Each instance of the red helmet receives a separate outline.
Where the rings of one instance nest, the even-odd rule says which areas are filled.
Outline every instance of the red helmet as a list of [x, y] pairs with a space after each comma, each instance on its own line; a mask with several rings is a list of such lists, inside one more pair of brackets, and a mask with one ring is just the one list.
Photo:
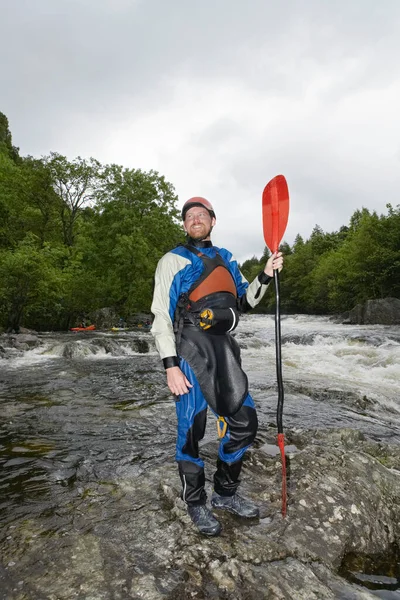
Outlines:
[[191, 208], [195, 206], [204, 207], [209, 213], [212, 218], [215, 218], [215, 213], [213, 208], [210, 202], [206, 199], [202, 197], [193, 197], [188, 200], [184, 203], [182, 210], [182, 220], [185, 220], [185, 216], [187, 211]]

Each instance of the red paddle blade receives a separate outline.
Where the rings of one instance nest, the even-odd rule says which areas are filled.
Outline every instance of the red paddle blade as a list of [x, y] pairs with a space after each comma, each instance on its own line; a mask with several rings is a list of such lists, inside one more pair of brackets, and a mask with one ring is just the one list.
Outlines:
[[268, 183], [264, 189], [262, 197], [263, 229], [265, 242], [270, 251], [273, 253], [277, 252], [287, 226], [289, 210], [289, 194], [286, 180], [283, 175], [277, 175]]
[[285, 450], [284, 445], [285, 443], [284, 438], [284, 434], [278, 434], [278, 444], [281, 454], [282, 476], [282, 508], [281, 510], [283, 518], [286, 518], [287, 502], [286, 475], [286, 465]]

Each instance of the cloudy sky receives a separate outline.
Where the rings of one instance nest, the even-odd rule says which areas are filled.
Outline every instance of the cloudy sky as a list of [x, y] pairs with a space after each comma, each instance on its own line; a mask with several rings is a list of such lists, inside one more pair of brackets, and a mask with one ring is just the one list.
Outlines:
[[115, 0], [0, 0], [0, 110], [8, 116], [14, 143], [24, 155], [42, 156], [54, 150], [72, 159], [79, 155], [143, 170], [155, 169], [174, 185], [181, 205], [190, 196], [203, 195], [214, 203], [218, 222], [213, 237], [215, 244], [227, 246], [240, 260], [263, 253], [261, 195], [265, 184], [278, 173], [285, 174], [292, 204], [285, 239], [291, 244], [298, 233], [307, 239], [316, 223], [329, 232], [347, 224], [354, 210], [363, 206], [384, 214], [387, 203], [400, 204], [400, 0]]

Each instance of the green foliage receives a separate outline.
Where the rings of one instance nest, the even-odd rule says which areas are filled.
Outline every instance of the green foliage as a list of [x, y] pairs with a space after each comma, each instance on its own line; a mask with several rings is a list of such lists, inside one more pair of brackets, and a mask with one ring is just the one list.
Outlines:
[[392, 296], [399, 297], [400, 291], [400, 206], [395, 209], [388, 205], [388, 215], [378, 216], [375, 212], [371, 214], [367, 209], [357, 210], [350, 219], [349, 227], [343, 227], [337, 232], [325, 233], [316, 225], [308, 241], [296, 238], [292, 254], [287, 256], [282, 281], [282, 296], [287, 311], [325, 314], [349, 310], [356, 304], [371, 299]]
[[149, 310], [152, 293], [153, 277], [157, 261], [164, 253], [184, 238], [178, 221], [177, 199], [172, 185], [153, 170], [148, 173], [115, 165], [102, 165], [93, 158], [83, 159], [79, 157], [72, 161], [54, 152], [40, 160], [29, 157], [15, 159], [7, 118], [0, 114], [0, 326], [16, 330], [21, 323], [28, 327], [53, 328], [65, 328], [89, 312], [106, 306], [113, 307], [126, 316], [136, 311]]
[[14, 162], [18, 162], [19, 158], [19, 153], [18, 148], [14, 147], [12, 143], [12, 138], [7, 117], [0, 111], [0, 153], [7, 156]]
[[[391, 296], [400, 297], [400, 205], [396, 209], [387, 204], [388, 214], [378, 216], [375, 212], [371, 213], [365, 208], [355, 211], [350, 220], [349, 226], [343, 226], [336, 232], [326, 233], [316, 224], [308, 240], [304, 240], [300, 235], [296, 236], [293, 246], [283, 243], [281, 247], [285, 257], [285, 266], [280, 278], [282, 311], [293, 313], [303, 313], [326, 314], [346, 311], [368, 299], [381, 298]], [[269, 254], [266, 248], [259, 262], [256, 257], [242, 264], [242, 270], [248, 281], [252, 280], [263, 266]], [[273, 310], [274, 297], [269, 293], [259, 305], [259, 311]]]
[[153, 279], [156, 263], [163, 254], [183, 239], [182, 229], [176, 222], [178, 215], [175, 204], [177, 199], [172, 185], [166, 182], [164, 178], [154, 171], [147, 173], [137, 170], [124, 169], [116, 164], [106, 168], [103, 180], [98, 192], [99, 200], [95, 206], [93, 218], [87, 232], [91, 240], [87, 261], [88, 267], [102, 282], [103, 297], [100, 305], [115, 305], [121, 314], [129, 314], [149, 307], [151, 302]]
[[[150, 307], [155, 267], [159, 257], [184, 239], [176, 206], [177, 199], [173, 186], [155, 171], [145, 172], [116, 165], [102, 165], [94, 158], [70, 160], [54, 152], [41, 159], [19, 156], [18, 149], [13, 146], [7, 118], [0, 112], [0, 326], [12, 330], [22, 325], [41, 329], [66, 328], [94, 310], [108, 306], [126, 317], [137, 311], [148, 311]], [[371, 214], [366, 208], [355, 211], [348, 224], [336, 232], [326, 233], [317, 224], [307, 241], [298, 234], [292, 247], [284, 241], [281, 248], [285, 256], [285, 267], [280, 277], [282, 310], [288, 312], [326, 313], [343, 311], [366, 299], [400, 295], [400, 208], [387, 205], [388, 215]], [[260, 259], [254, 256], [243, 263], [241, 270], [248, 280], [253, 280], [264, 267], [271, 253], [266, 246]], [[273, 311], [274, 294], [267, 294], [258, 310]]]
[[251, 280], [253, 271], [255, 270], [260, 271], [260, 260], [255, 256], [251, 257], [253, 258], [247, 260], [242, 263], [240, 267], [243, 274], [248, 280]]
[[38, 248], [37, 241], [31, 233], [17, 247], [10, 251], [1, 250], [0, 255], [0, 314], [5, 327], [10, 330], [17, 330], [23, 318], [35, 322], [53, 318], [57, 312], [57, 302], [61, 292], [62, 283], [60, 271], [57, 267], [57, 257], [54, 256], [50, 247]]
[[66, 157], [53, 152], [47, 157], [43, 159], [44, 165], [49, 171], [55, 193], [59, 196], [59, 217], [62, 225], [63, 239], [64, 245], [71, 248], [74, 246], [75, 240], [79, 226], [79, 219], [85, 206], [94, 201], [96, 192], [102, 178], [102, 166], [98, 161], [92, 158], [88, 160], [78, 157], [72, 162], [68, 161]]

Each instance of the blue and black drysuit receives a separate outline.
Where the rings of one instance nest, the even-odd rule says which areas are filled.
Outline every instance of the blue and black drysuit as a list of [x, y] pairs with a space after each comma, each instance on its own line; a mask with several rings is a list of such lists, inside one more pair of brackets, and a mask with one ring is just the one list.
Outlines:
[[219, 495], [230, 496], [237, 491], [244, 452], [253, 443], [257, 430], [257, 417], [254, 403], [248, 391], [247, 378], [241, 367], [240, 348], [230, 332], [236, 327], [239, 314], [252, 308], [262, 299], [270, 279], [263, 271], [250, 285], [240, 272], [236, 261], [226, 249], [213, 247], [210, 240], [177, 246], [159, 261], [155, 276], [155, 287], [152, 308], [155, 317], [152, 328], [157, 348], [166, 368], [178, 365], [193, 386], [188, 393], [180, 396], [176, 404], [178, 427], [176, 455], [183, 487], [183, 499], [189, 504], [202, 504], [206, 503], [204, 465], [199, 455], [198, 445], [205, 432], [208, 405], [216, 415], [224, 417], [227, 427], [225, 434], [220, 443], [216, 471], [214, 477], [214, 489]]

